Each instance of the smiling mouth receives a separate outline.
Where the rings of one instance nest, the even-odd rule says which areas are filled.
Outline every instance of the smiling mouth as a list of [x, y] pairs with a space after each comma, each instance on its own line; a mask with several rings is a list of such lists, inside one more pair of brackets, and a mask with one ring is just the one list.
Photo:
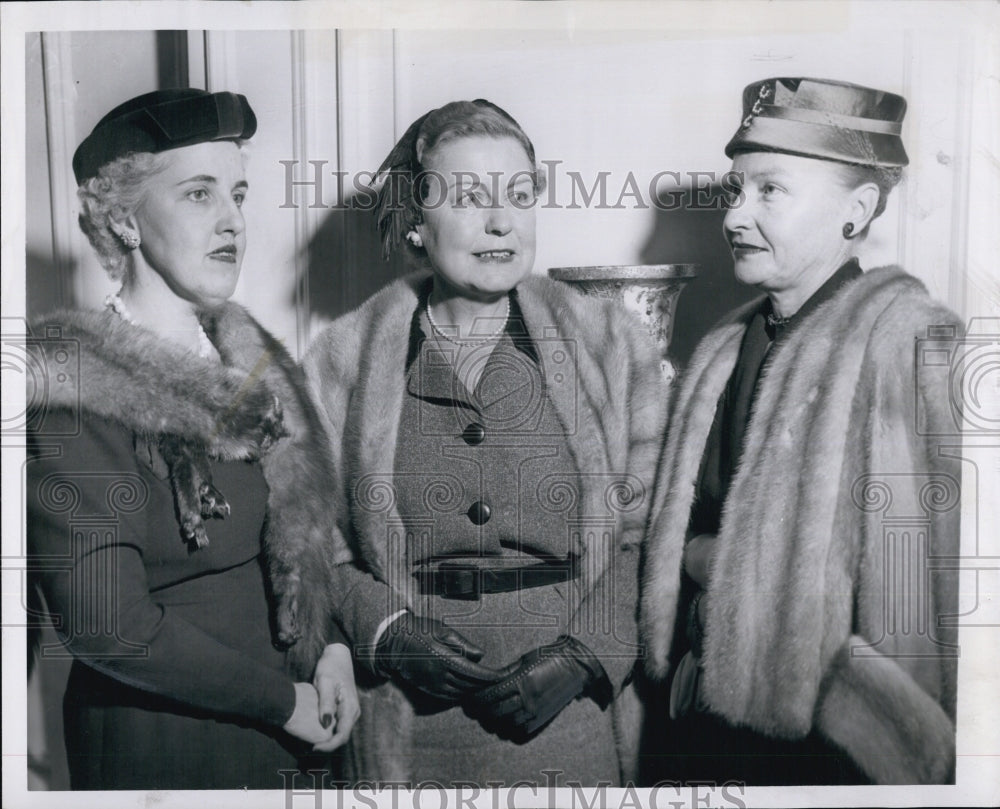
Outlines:
[[480, 261], [495, 263], [502, 263], [511, 261], [514, 257], [514, 252], [510, 250], [492, 250], [472, 253]]
[[765, 252], [766, 248], [760, 246], [736, 242], [731, 242], [731, 249], [734, 255], [752, 255], [758, 253]]

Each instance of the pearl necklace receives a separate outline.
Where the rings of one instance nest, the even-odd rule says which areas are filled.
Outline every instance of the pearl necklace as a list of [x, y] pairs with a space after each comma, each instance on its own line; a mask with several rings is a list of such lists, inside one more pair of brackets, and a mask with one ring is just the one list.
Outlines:
[[[124, 321], [133, 325], [139, 325], [127, 308], [120, 296], [120, 292], [106, 296], [104, 304], [107, 308], [113, 311]], [[199, 345], [197, 355], [203, 359], [211, 358], [214, 348], [212, 344], [200, 323], [199, 322], [198, 333], [198, 341]]]
[[490, 334], [482, 337], [462, 339], [447, 334], [436, 322], [431, 311], [429, 295], [425, 307], [426, 315], [433, 332], [441, 338], [456, 345], [465, 347], [485, 344], [498, 338], [506, 328], [509, 318], [511, 309], [510, 298], [506, 297], [506, 311], [503, 319], [499, 326]]

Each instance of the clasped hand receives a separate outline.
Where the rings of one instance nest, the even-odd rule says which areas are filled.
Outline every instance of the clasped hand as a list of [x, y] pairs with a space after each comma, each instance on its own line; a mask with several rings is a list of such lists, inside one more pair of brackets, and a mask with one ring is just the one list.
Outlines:
[[373, 670], [381, 676], [397, 678], [424, 693], [441, 701], [457, 703], [470, 694], [497, 680], [499, 676], [497, 671], [479, 664], [484, 652], [450, 627], [439, 621], [407, 611], [386, 628], [376, 646], [373, 661]]
[[584, 695], [591, 696], [603, 710], [612, 700], [612, 687], [600, 662], [586, 646], [574, 638], [563, 635], [553, 643], [532, 650], [501, 671], [499, 681], [477, 692], [473, 697], [474, 711], [484, 726], [503, 737], [519, 741], [526, 740], [552, 721], [571, 701]]
[[520, 739], [529, 737], [546, 725], [572, 700], [587, 693], [603, 708], [610, 702], [612, 689], [602, 665], [587, 647], [574, 638], [563, 636], [553, 643], [532, 650], [500, 670], [480, 665], [484, 652], [453, 629], [434, 619], [418, 616], [408, 611], [394, 621], [380, 638], [375, 651], [373, 669], [382, 676], [394, 677], [439, 700], [462, 705], [486, 727], [504, 737]]
[[354, 679], [353, 666], [350, 649], [342, 644], [330, 644], [326, 648], [316, 668], [312, 683], [299, 682], [295, 684], [296, 701], [292, 716], [284, 726], [285, 731], [313, 745], [313, 750], [319, 752], [331, 752], [346, 742], [360, 714], [360, 707]]

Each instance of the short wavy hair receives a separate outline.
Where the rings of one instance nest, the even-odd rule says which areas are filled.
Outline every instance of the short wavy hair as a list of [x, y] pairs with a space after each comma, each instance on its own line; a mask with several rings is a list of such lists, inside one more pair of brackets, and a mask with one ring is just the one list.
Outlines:
[[76, 191], [82, 207], [77, 221], [98, 256], [100, 262], [112, 280], [123, 280], [130, 266], [128, 258], [131, 251], [124, 246], [121, 240], [110, 228], [111, 219], [120, 220], [132, 214], [142, 201], [146, 181], [163, 169], [167, 159], [164, 153], [139, 152], [126, 154], [102, 166], [97, 175], [85, 181]]
[[422, 206], [428, 190], [429, 178], [426, 165], [428, 157], [446, 143], [462, 138], [478, 136], [497, 138], [512, 138], [522, 146], [528, 159], [535, 193], [540, 194], [544, 189], [544, 177], [537, 167], [533, 144], [516, 120], [500, 107], [484, 99], [455, 101], [430, 111], [413, 122], [383, 162], [377, 173], [381, 181], [376, 204], [377, 220], [382, 242], [383, 256], [386, 260], [402, 244], [410, 258], [418, 262], [426, 258], [426, 251], [405, 239], [405, 234], [423, 221]]

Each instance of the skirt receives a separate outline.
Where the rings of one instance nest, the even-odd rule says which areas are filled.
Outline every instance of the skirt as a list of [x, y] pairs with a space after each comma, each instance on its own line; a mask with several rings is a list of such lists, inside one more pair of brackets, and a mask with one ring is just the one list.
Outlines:
[[[403, 745], [405, 760], [393, 762], [392, 771], [411, 773], [411, 786], [422, 784], [452, 789], [473, 783], [481, 787], [511, 787], [518, 783], [538, 786], [538, 790], [571, 786], [618, 785], [621, 779], [611, 708], [602, 711], [589, 697], [574, 700], [535, 736], [522, 743], [503, 739], [485, 729], [472, 714], [459, 705], [450, 707], [414, 691], [406, 691], [414, 716]], [[424, 594], [416, 607], [418, 613], [443, 621], [485, 652], [480, 664], [498, 669], [518, 660], [525, 652], [552, 642], [568, 629], [570, 606], [579, 600], [566, 591], [578, 585], [572, 582], [481, 596], [478, 601], [462, 601]], [[363, 717], [355, 731], [354, 744], [370, 749], [383, 743], [379, 738], [364, 738], [365, 728], [386, 727], [391, 723], [378, 721], [378, 717]], [[391, 711], [396, 708], [387, 700], [368, 700], [362, 711]], [[355, 773], [362, 780], [382, 780], [381, 772]]]

